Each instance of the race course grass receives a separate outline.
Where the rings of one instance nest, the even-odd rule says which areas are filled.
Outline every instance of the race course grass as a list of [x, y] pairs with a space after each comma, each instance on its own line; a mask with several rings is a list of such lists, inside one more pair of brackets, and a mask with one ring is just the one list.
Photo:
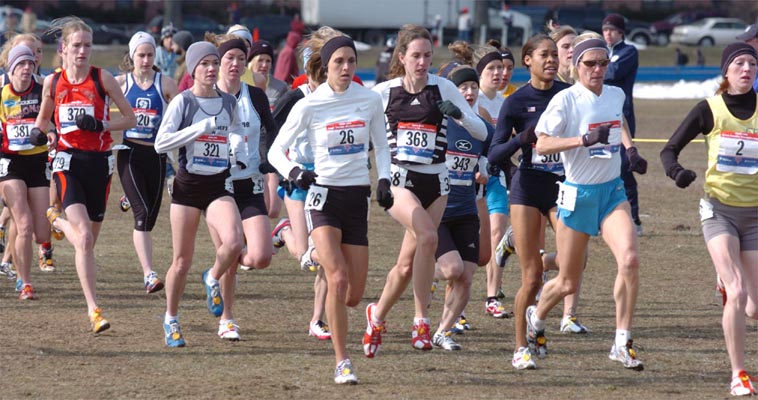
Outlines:
[[[213, 262], [213, 250], [206, 228], [201, 224], [194, 264], [179, 311], [187, 348], [169, 349], [163, 343], [162, 319], [165, 311], [165, 293], [146, 295], [131, 238], [133, 216], [118, 209], [121, 184], [114, 175], [106, 218], [96, 247], [98, 300], [113, 328], [97, 336], [90, 333], [86, 307], [74, 267], [72, 246], [67, 241], [55, 242], [58, 271], [46, 274], [33, 267], [32, 278], [39, 300], [19, 302], [10, 280], [0, 279], [0, 398], [91, 399], [129, 398], [362, 399], [530, 399], [711, 399], [728, 397], [730, 371], [721, 328], [721, 302], [714, 289], [715, 274], [701, 235], [697, 210], [706, 165], [704, 144], [693, 143], [681, 153], [681, 164], [696, 171], [699, 178], [685, 191], [664, 175], [658, 155], [663, 143], [639, 143], [639, 151], [650, 163], [647, 175], [638, 176], [644, 236], [640, 238], [641, 284], [633, 335], [646, 370], [634, 373], [607, 358], [613, 340], [615, 311], [612, 293], [616, 265], [604, 243], [592, 238], [579, 311], [580, 320], [592, 330], [588, 335], [559, 335], [560, 305], [548, 318], [549, 358], [539, 361], [537, 371], [516, 371], [510, 366], [513, 344], [513, 319], [497, 320], [484, 315], [484, 268], [478, 269], [467, 314], [474, 329], [456, 338], [464, 350], [420, 352], [410, 347], [410, 330], [413, 314], [412, 293], [408, 290], [390, 313], [382, 350], [374, 360], [362, 356], [361, 338], [365, 327], [364, 306], [378, 298], [398, 252], [402, 229], [374, 203], [370, 218], [370, 272], [363, 303], [349, 312], [349, 349], [360, 384], [353, 387], [336, 387], [332, 380], [334, 358], [330, 342], [319, 342], [307, 334], [312, 308], [312, 274], [301, 272], [297, 262], [281, 250], [267, 270], [240, 272], [235, 314], [243, 340], [232, 344], [217, 337], [218, 320], [208, 313], [199, 274]], [[696, 101], [636, 101], [639, 138], [668, 138]], [[171, 233], [168, 220], [169, 200], [167, 195], [154, 233], [156, 269], [162, 278], [171, 263]], [[504, 273], [505, 306], [511, 310], [520, 275], [517, 257], [512, 257]], [[758, 377], [758, 322], [748, 321], [747, 371]], [[429, 312], [435, 326], [441, 311], [441, 286]], [[549, 250], [554, 248], [552, 233], [548, 234]]]

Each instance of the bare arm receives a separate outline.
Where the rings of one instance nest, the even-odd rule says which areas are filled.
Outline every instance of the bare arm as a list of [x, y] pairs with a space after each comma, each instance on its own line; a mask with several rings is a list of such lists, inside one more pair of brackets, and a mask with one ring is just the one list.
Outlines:
[[53, 149], [55, 146], [56, 136], [53, 132], [48, 132], [50, 123], [55, 107], [54, 100], [51, 95], [51, 87], [54, 74], [51, 74], [44, 79], [42, 93], [42, 100], [39, 113], [35, 122], [35, 127], [39, 128], [41, 131], [47, 133], [49, 146]]
[[161, 74], [161, 85], [163, 92], [163, 96], [167, 104], [177, 95], [178, 91], [177, 85], [175, 81], [171, 78], [165, 75]]
[[582, 138], [581, 137], [575, 137], [563, 138], [550, 136], [543, 132], [538, 132], [538, 140], [536, 144], [536, 149], [538, 153], [544, 155], [557, 153], [579, 147], [583, 147]]

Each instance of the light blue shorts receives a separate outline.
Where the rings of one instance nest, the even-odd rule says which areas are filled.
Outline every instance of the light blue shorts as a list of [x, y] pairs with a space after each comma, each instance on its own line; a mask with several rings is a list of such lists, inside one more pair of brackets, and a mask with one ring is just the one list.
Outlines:
[[[287, 190], [284, 186], [279, 186], [278, 190], [280, 197], [286, 196], [288, 198], [295, 201], [305, 202], [306, 196], [308, 191], [295, 187], [293, 183], [291, 190]], [[303, 165], [305, 170], [314, 170], [314, 164], [310, 163], [307, 163]]]
[[568, 182], [562, 184], [576, 189], [576, 200], [572, 212], [561, 206], [563, 188], [559, 192], [558, 201], [558, 218], [567, 226], [575, 230], [593, 236], [599, 235], [601, 222], [621, 203], [627, 201], [623, 182], [620, 177], [605, 183], [590, 185], [581, 185]]
[[500, 214], [509, 215], [509, 205], [507, 189], [501, 182], [502, 177], [489, 176], [490, 177], [486, 185], [485, 193], [489, 214], [494, 214], [498, 213]]

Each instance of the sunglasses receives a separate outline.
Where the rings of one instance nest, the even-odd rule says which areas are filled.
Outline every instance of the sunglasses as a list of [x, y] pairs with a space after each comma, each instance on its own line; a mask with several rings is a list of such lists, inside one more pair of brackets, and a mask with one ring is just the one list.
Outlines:
[[596, 68], [594, 67], [598, 65], [601, 67], [605, 67], [609, 64], [610, 60], [608, 59], [602, 59], [604, 60], [599, 60], [579, 61], [582, 63], [587, 67], [590, 68]]

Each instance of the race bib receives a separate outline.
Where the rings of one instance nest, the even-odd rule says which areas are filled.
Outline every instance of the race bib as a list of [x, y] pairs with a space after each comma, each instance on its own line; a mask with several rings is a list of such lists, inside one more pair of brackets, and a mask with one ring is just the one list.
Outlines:
[[400, 187], [401, 188], [405, 188], [406, 178], [408, 170], [400, 167], [392, 163], [391, 168], [391, 182], [392, 186]]
[[260, 194], [264, 193], [265, 187], [265, 180], [263, 175], [256, 175], [252, 177], [253, 185], [253, 194]]
[[716, 170], [722, 172], [730, 172], [734, 173], [752, 175], [758, 173], [758, 133], [736, 132], [722, 131], [720, 136]]
[[73, 103], [63, 104], [58, 107], [58, 112], [59, 122], [61, 127], [60, 134], [63, 135], [70, 133], [79, 129], [76, 125], [76, 117], [79, 115], [90, 115], [94, 117], [94, 105], [86, 103], [76, 102], [78, 103]]
[[52, 172], [67, 171], [70, 169], [71, 160], [72, 156], [70, 153], [64, 152], [57, 152], [53, 161]]
[[476, 165], [479, 157], [471, 154], [456, 152], [448, 150], [446, 154], [446, 164], [448, 169], [450, 184], [461, 186], [471, 186], [473, 183]]
[[701, 222], [710, 219], [714, 217], [713, 206], [707, 199], [703, 199], [701, 198], [699, 202], [699, 210], [700, 218]]
[[157, 111], [150, 109], [134, 109], [134, 112], [137, 119], [137, 125], [133, 128], [126, 131], [126, 138], [143, 139], [148, 139], [152, 138], [155, 131], [156, 123], [158, 119]]
[[234, 192], [234, 188], [233, 181], [231, 178], [227, 178], [225, 181], [225, 183], [224, 187], [226, 191], [232, 194], [236, 193]]
[[4, 177], [8, 175], [9, 171], [9, 165], [11, 160], [9, 159], [3, 158], [1, 159], [0, 160], [0, 177]]
[[[618, 153], [620, 148], [620, 144], [606, 144], [599, 143], [587, 148], [590, 157], [593, 158], [608, 159], [612, 158], [613, 153]], [[619, 141], [621, 136], [621, 120], [612, 120], [614, 121], [609, 121], [594, 123], [588, 125], [588, 131], [603, 125], [610, 124], [609, 140], [610, 142]]]
[[610, 159], [614, 153], [618, 153], [620, 149], [620, 145], [617, 144], [613, 145], [605, 145], [594, 147], [596, 146], [589, 147], [588, 151], [591, 158]]
[[397, 128], [397, 151], [396, 160], [409, 161], [425, 164], [432, 164], [437, 132], [437, 129], [435, 125], [419, 123], [399, 122]]
[[213, 173], [217, 173], [221, 172], [229, 167], [229, 147], [227, 137], [220, 135], [202, 135], [194, 140], [193, 151], [192, 166], [194, 170], [199, 171]]
[[108, 175], [112, 175], [115, 169], [115, 158], [113, 154], [110, 154], [107, 159], [108, 165]]
[[315, 185], [311, 185], [307, 193], [305, 203], [304, 210], [313, 210], [322, 211], [327, 199], [328, 192], [328, 188], [320, 186]]
[[342, 122], [329, 124], [326, 126], [328, 155], [333, 156], [342, 156], [355, 154], [365, 152], [365, 146], [364, 141], [368, 134], [365, 121], [352, 121], [350, 122]]
[[556, 182], [559, 186], [559, 191], [558, 196], [556, 202], [557, 206], [568, 211], [574, 211], [575, 209], [577, 194], [577, 188], [566, 184], [561, 182]]
[[12, 119], [7, 121], [6, 128], [6, 134], [8, 142], [8, 148], [12, 151], [18, 151], [29, 150], [35, 147], [35, 146], [31, 144], [30, 137], [30, 132], [34, 127], [35, 119], [28, 118], [26, 119]]
[[451, 190], [450, 181], [449, 175], [447, 171], [443, 172], [442, 172], [438, 175], [439, 177], [440, 189], [440, 194], [441, 196], [445, 196], [449, 194]]
[[564, 168], [561, 159], [560, 153], [549, 154], [547, 155], [539, 154], [536, 149], [536, 144], [532, 144], [532, 152], [531, 165], [532, 169], [553, 173], [559, 175], [564, 175]]

